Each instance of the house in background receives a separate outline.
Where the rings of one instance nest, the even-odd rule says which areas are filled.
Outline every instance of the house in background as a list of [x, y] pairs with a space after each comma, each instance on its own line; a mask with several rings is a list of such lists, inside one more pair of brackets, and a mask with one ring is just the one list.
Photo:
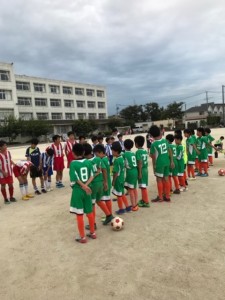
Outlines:
[[191, 107], [185, 111], [184, 118], [185, 128], [188, 128], [192, 123], [192, 125], [196, 124], [196, 127], [199, 127], [203, 121], [207, 122], [207, 117], [211, 115], [214, 116], [220, 116], [222, 120], [223, 114], [223, 105], [221, 104], [215, 104], [214, 102], [210, 102], [210, 103], [201, 104], [200, 106]]

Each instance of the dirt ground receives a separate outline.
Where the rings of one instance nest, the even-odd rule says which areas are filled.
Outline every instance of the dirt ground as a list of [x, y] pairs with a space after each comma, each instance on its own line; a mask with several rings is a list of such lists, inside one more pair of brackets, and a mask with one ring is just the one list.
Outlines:
[[[225, 159], [223, 154], [219, 154], [219, 158], [214, 160], [214, 166], [210, 168], [209, 178], [199, 178], [194, 182], [189, 182], [189, 190], [181, 195], [173, 195], [171, 203], [157, 203], [133, 213], [126, 214], [123, 218], [125, 222], [125, 228], [119, 232], [113, 232], [110, 227], [101, 225], [101, 212], [97, 209], [98, 240], [91, 240], [86, 244], [79, 244], [74, 241], [77, 231], [74, 216], [69, 213], [70, 193], [68, 170], [65, 171], [65, 181], [66, 187], [34, 198], [26, 202], [22, 201], [5, 206], [1, 197], [0, 206], [0, 300], [7, 300], [70, 300], [78, 299], [82, 300], [127, 299], [179, 300], [183, 299], [198, 300], [225, 300], [225, 177], [217, 176], [218, 168], [225, 168]], [[150, 179], [149, 184], [149, 194], [151, 198], [156, 195], [156, 186], [151, 163], [149, 158]], [[24, 157], [25, 147], [10, 149], [15, 161]], [[221, 135], [225, 135], [225, 129], [214, 129], [211, 134], [217, 139]], [[20, 199], [18, 184], [15, 180], [15, 197]], [[39, 147], [44, 150], [45, 144]], [[118, 208], [114, 201], [114, 209]]]

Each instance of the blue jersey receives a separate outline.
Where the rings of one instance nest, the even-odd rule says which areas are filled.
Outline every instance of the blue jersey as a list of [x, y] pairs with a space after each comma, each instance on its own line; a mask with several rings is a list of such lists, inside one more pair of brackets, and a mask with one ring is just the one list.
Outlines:
[[53, 161], [53, 156], [48, 156], [46, 152], [45, 152], [41, 154], [42, 164], [42, 168], [44, 169], [50, 167], [52, 167]]
[[41, 153], [39, 148], [37, 147], [33, 149], [34, 148], [29, 147], [26, 150], [26, 154], [24, 155], [28, 158], [30, 158], [30, 160], [33, 164], [34, 166], [39, 167], [40, 163], [40, 159]]

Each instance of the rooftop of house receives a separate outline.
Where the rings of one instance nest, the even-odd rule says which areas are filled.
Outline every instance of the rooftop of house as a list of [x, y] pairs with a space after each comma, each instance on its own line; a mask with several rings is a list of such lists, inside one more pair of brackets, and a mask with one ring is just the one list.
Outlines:
[[207, 112], [208, 110], [208, 108], [214, 109], [216, 106], [218, 109], [223, 105], [221, 104], [217, 104], [213, 102], [209, 102], [211, 103], [206, 104], [208, 103], [201, 104], [200, 106], [195, 106], [190, 108], [185, 111], [185, 113], [200, 112]]

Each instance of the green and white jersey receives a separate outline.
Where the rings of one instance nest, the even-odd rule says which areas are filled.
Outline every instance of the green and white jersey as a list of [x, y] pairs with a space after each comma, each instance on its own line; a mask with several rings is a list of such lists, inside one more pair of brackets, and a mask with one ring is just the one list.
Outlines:
[[125, 168], [130, 170], [136, 168], [137, 168], [137, 162], [136, 157], [134, 153], [130, 151], [125, 151], [123, 155], [123, 156], [125, 163]]
[[93, 170], [92, 166], [88, 160], [86, 159], [81, 159], [77, 160], [73, 160], [70, 165], [70, 169], [69, 173], [71, 185], [74, 188], [81, 188], [79, 184], [77, 184], [77, 181], [80, 181], [84, 183], [85, 184], [92, 175], [93, 177]]
[[106, 169], [107, 175], [108, 189], [111, 189], [111, 180], [110, 169], [110, 165], [109, 160], [107, 156], [106, 156], [102, 158], [102, 169]]
[[142, 161], [142, 168], [148, 168], [148, 152], [144, 149], [138, 149], [136, 152], [136, 160], [138, 164], [138, 161]]
[[177, 156], [178, 172], [178, 176], [183, 176], [184, 172], [184, 150], [183, 145], [177, 145], [176, 148], [177, 152]]
[[174, 166], [173, 170], [170, 166], [170, 175], [173, 176], [177, 176], [177, 169], [178, 165], [177, 158], [177, 149], [176, 145], [172, 144], [168, 144], [168, 148], [171, 149], [173, 158]]
[[186, 144], [188, 159], [188, 164], [193, 164], [195, 163], [196, 153], [195, 149], [194, 149], [193, 145], [195, 145], [195, 141], [193, 137], [194, 136], [190, 136], [190, 137], [186, 139]]
[[101, 171], [100, 172], [96, 177], [96, 175], [99, 169], [101, 170], [102, 165], [101, 166], [102, 162], [101, 158], [94, 156], [94, 157], [89, 159], [90, 162], [92, 163], [94, 175], [94, 179], [93, 179], [92, 183], [103, 181], [103, 176]]
[[118, 177], [115, 179], [122, 182], [123, 181], [124, 183], [124, 168], [125, 170], [124, 160], [122, 156], [121, 156], [114, 158], [113, 173], [118, 173]]
[[207, 144], [208, 143], [207, 136], [201, 136], [203, 137], [198, 137], [197, 140], [197, 148], [200, 152], [200, 155], [198, 157], [201, 162], [206, 162], [208, 161], [208, 157]]
[[183, 146], [184, 145], [178, 145], [176, 146], [177, 158], [178, 162], [179, 161], [183, 159], [184, 159]]
[[[207, 137], [207, 140], [208, 144], [211, 144], [215, 139], [209, 134], [205, 137]], [[213, 152], [213, 148], [208, 145], [207, 147], [208, 155], [208, 156], [212, 156]]]
[[167, 140], [163, 138], [159, 140], [156, 140], [152, 143], [150, 153], [151, 155], [155, 155], [156, 159], [156, 167], [158, 166], [162, 167], [171, 165], [170, 164], [169, 154], [168, 151], [169, 145]]

